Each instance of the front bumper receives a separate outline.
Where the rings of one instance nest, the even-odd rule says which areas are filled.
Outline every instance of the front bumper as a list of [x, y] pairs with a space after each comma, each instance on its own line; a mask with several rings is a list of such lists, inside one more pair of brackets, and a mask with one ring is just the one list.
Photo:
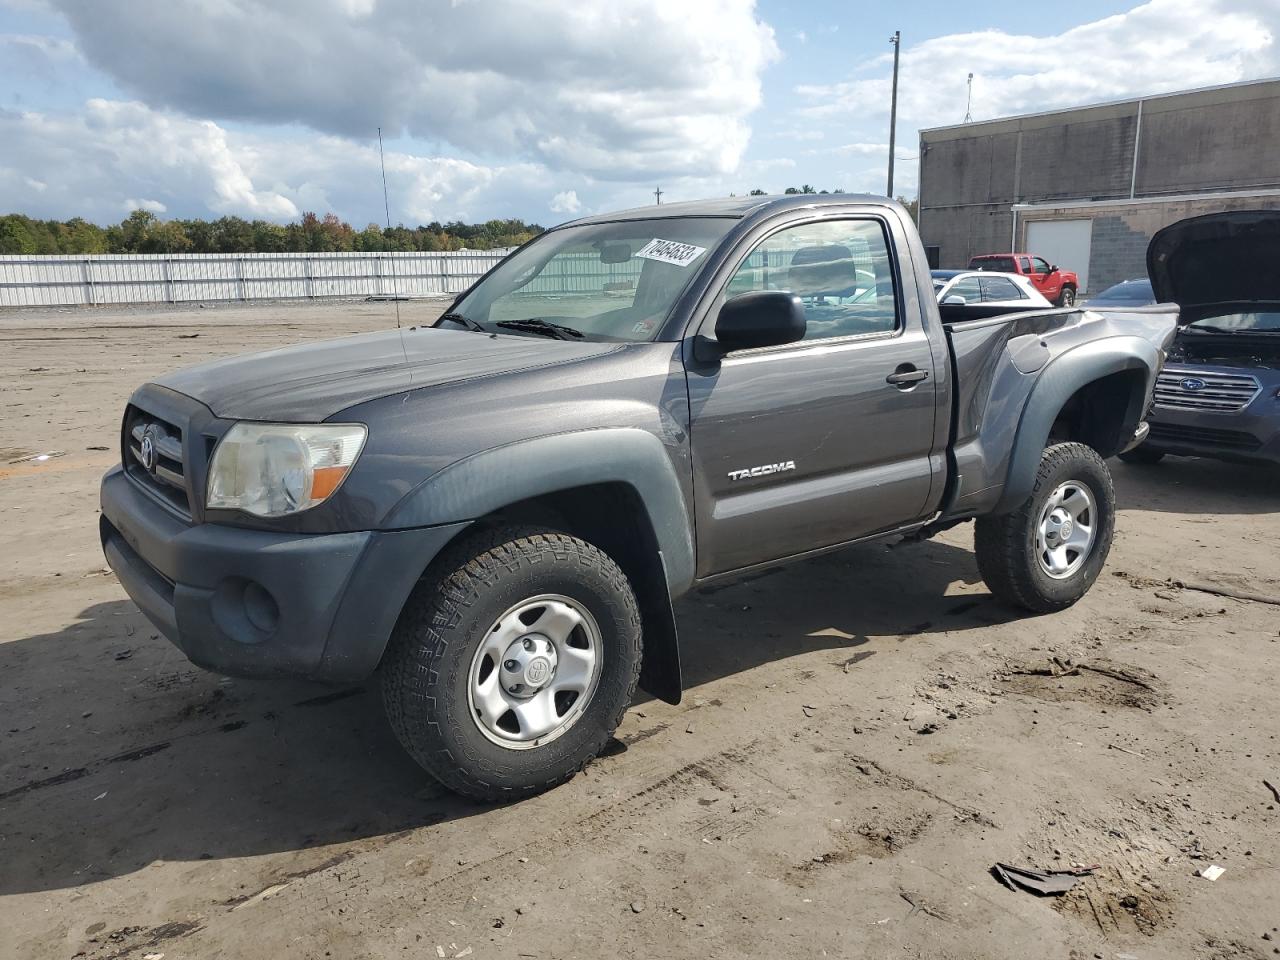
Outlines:
[[278, 533], [212, 524], [191, 524], [141, 489], [116, 466], [102, 480], [100, 531], [104, 554], [128, 594], [157, 628], [196, 664], [219, 673], [247, 676], [295, 676], [328, 681], [355, 681], [367, 677], [376, 669], [401, 609], [424, 568], [466, 523], [408, 530], [315, 534]]
[[1280, 463], [1280, 399], [1275, 396], [1273, 387], [1239, 412], [1202, 412], [1155, 406], [1149, 418], [1149, 433], [1144, 446], [1170, 454], [1202, 457], [1241, 462]]

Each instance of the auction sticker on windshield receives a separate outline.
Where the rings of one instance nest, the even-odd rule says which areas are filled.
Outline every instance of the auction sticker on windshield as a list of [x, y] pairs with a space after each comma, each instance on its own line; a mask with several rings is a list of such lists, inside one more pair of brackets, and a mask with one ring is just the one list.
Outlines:
[[638, 251], [635, 256], [685, 267], [692, 263], [706, 248], [674, 241], [664, 240], [655, 238]]

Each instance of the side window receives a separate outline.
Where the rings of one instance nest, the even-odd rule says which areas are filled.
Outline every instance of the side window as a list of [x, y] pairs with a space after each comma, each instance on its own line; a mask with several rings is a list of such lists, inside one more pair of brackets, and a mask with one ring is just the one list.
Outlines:
[[980, 302], [982, 298], [978, 277], [970, 276], [957, 281], [946, 294], [946, 299], [953, 297], [961, 297], [969, 304]]
[[1033, 258], [1034, 265], [1034, 269], [1037, 274], [1046, 274], [1050, 273], [1050, 268], [1048, 263], [1044, 259], [1037, 257]]
[[1015, 283], [1006, 277], [991, 276], [980, 278], [984, 301], [1001, 301], [1025, 299], [1025, 296]]
[[1029, 257], [1021, 257], [1019, 260], [1021, 273], [1025, 275], [1030, 275], [1032, 271], [1031, 260]]
[[839, 220], [799, 225], [781, 230], [762, 241], [741, 264], [725, 289], [726, 298], [757, 290], [786, 290], [801, 298], [805, 306], [807, 323], [805, 341], [893, 331], [899, 326], [893, 273], [883, 226], [876, 220]]

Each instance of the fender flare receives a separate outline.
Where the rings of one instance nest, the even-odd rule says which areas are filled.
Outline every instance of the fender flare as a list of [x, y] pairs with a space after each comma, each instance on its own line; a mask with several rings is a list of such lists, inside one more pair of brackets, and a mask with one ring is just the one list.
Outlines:
[[690, 589], [695, 575], [695, 549], [692, 524], [685, 494], [665, 444], [655, 435], [639, 428], [602, 428], [530, 439], [480, 452], [441, 470], [414, 488], [392, 509], [383, 525], [384, 529], [436, 526], [474, 520], [524, 500], [598, 483], [626, 483], [639, 497], [656, 543], [658, 567], [642, 564], [643, 569], [631, 571], [645, 625], [645, 651], [640, 686], [669, 703], [680, 703], [682, 689], [679, 643], [672, 601]]
[[1141, 421], [1161, 360], [1157, 347], [1147, 340], [1134, 336], [1122, 336], [1088, 342], [1070, 350], [1046, 365], [1027, 398], [1015, 437], [1002, 496], [991, 512], [1004, 513], [1017, 508], [1033, 491], [1037, 470], [1054, 423], [1067, 401], [1081, 388], [1106, 376], [1130, 370], [1142, 370], [1145, 374], [1145, 388], [1137, 404], [1131, 401], [1121, 429], [1131, 433]]

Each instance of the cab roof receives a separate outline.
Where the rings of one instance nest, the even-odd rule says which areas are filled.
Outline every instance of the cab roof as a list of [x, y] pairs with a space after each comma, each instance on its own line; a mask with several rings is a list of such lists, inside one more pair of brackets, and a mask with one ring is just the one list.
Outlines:
[[585, 217], [560, 225], [565, 226], [660, 218], [693, 217], [719, 217], [740, 219], [752, 215], [786, 209], [857, 203], [891, 204], [887, 198], [873, 195], [840, 193], [836, 194], [795, 194], [731, 197], [652, 205]]

